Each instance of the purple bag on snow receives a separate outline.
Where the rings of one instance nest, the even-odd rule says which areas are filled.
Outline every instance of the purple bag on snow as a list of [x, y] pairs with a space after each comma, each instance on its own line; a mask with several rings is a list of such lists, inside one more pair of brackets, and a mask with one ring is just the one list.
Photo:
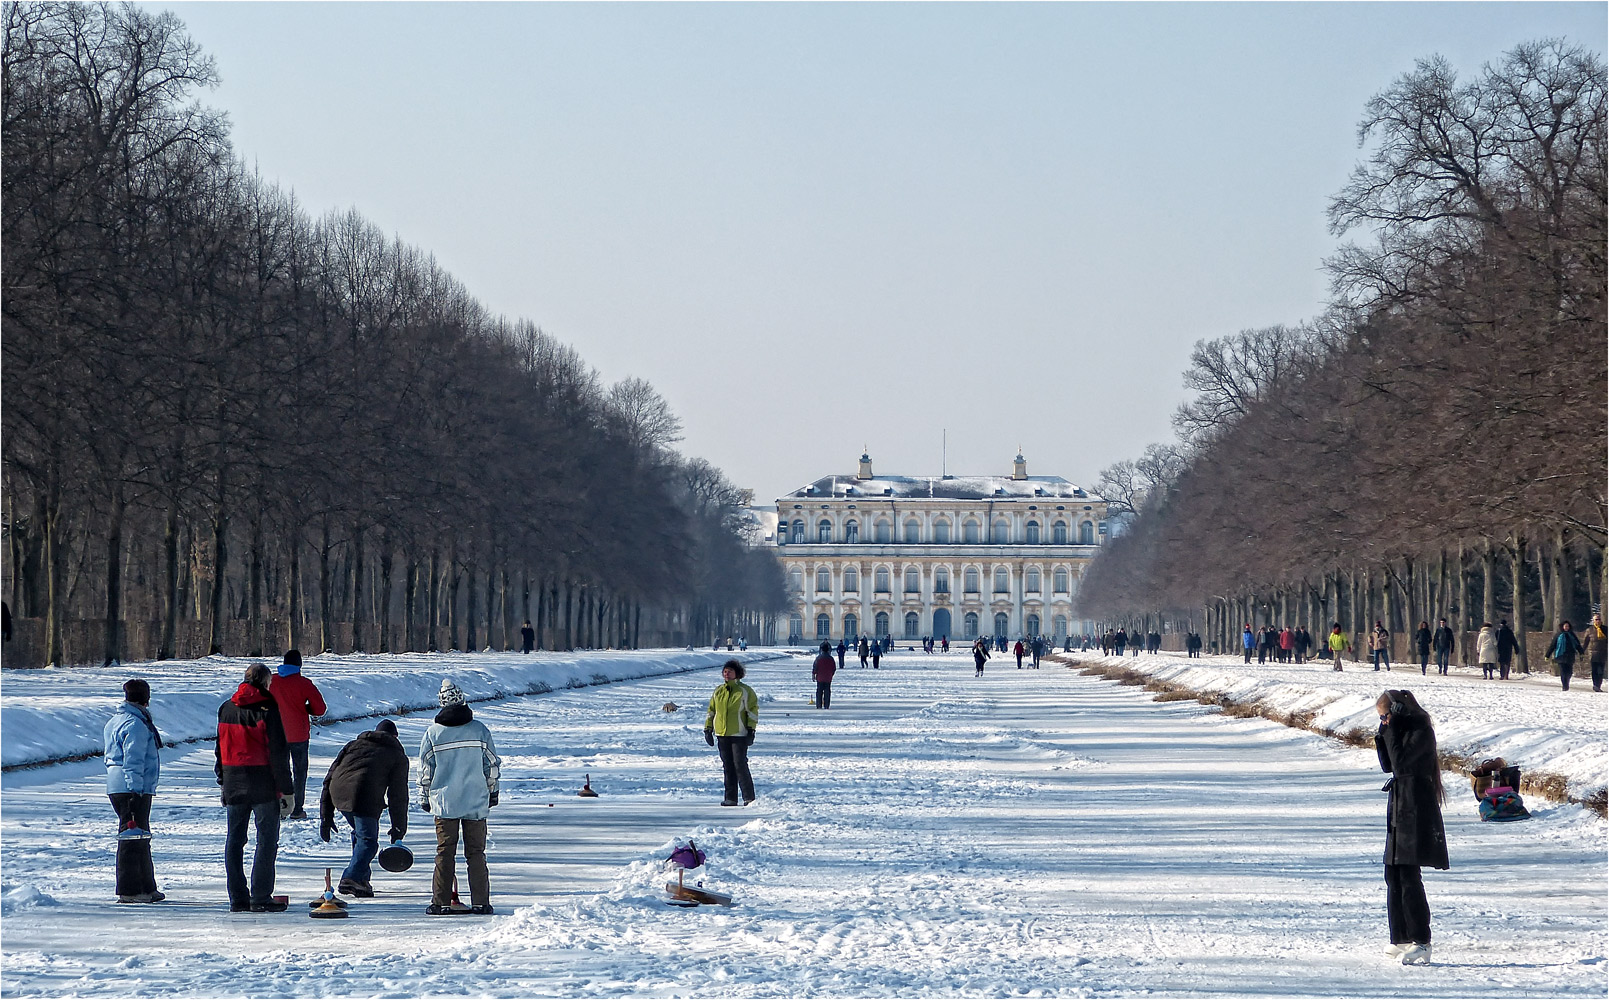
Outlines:
[[668, 860], [671, 864], [681, 868], [689, 869], [698, 867], [704, 864], [706, 857], [704, 852], [696, 848], [695, 843], [689, 840], [686, 845], [680, 845], [674, 849]]

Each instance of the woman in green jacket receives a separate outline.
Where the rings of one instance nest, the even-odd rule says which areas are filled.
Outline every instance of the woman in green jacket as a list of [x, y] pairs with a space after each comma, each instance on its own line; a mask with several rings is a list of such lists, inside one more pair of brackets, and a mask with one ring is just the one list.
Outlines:
[[709, 702], [704, 729], [706, 744], [718, 747], [723, 769], [724, 785], [723, 806], [738, 806], [738, 793], [746, 806], [756, 798], [747, 758], [748, 750], [753, 742], [758, 719], [758, 699], [753, 689], [742, 682], [746, 668], [735, 659], [726, 662], [722, 669], [723, 683], [716, 688]]

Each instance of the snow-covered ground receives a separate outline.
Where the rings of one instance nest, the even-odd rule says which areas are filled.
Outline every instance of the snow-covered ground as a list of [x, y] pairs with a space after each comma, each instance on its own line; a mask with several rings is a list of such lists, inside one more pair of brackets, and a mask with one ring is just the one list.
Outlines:
[[[808, 659], [757, 662], [748, 677], [764, 701], [753, 763], [760, 799], [752, 808], [720, 808], [719, 765], [698, 731], [716, 672], [680, 673], [478, 704], [504, 755], [502, 802], [490, 823], [494, 918], [426, 918], [430, 839], [418, 812], [408, 839], [421, 858], [406, 875], [376, 874], [377, 898], [354, 903], [350, 920], [314, 922], [301, 913], [229, 915], [221, 887], [222, 818], [205, 743], [168, 750], [153, 820], [156, 868], [170, 900], [148, 907], [111, 904], [112, 820], [97, 759], [6, 773], [0, 814], [4, 995], [993, 996], [1225, 995], [1602, 997], [1609, 993], [1606, 822], [1577, 806], [1533, 802], [1532, 822], [1482, 825], [1456, 774], [1445, 811], [1454, 869], [1426, 874], [1435, 930], [1434, 965], [1408, 968], [1386, 961], [1380, 861], [1384, 799], [1374, 754], [1258, 718], [1230, 718], [1193, 701], [1156, 702], [1150, 693], [1051, 666], [1037, 673], [996, 666], [975, 679], [967, 655], [895, 654], [878, 670], [840, 673], [831, 712], [811, 709]], [[736, 895], [735, 907], [680, 910], [664, 905], [662, 860], [677, 839], [692, 836], [711, 855], [707, 885]], [[280, 855], [280, 887], [300, 904], [345, 857], [308, 823], [289, 826]], [[367, 722], [316, 729], [314, 775]], [[398, 721], [405, 744], [418, 741], [429, 712]], [[575, 796], [586, 772], [601, 798]]]
[[1326, 660], [1304, 664], [1246, 663], [1241, 656], [1213, 656], [1191, 659], [1181, 654], [1102, 656], [1098, 652], [1063, 654], [1068, 659], [1092, 664], [1117, 665], [1193, 691], [1224, 696], [1235, 703], [1263, 705], [1277, 713], [1311, 714], [1310, 728], [1340, 735], [1360, 730], [1372, 733], [1378, 726], [1374, 703], [1384, 688], [1408, 688], [1434, 719], [1440, 749], [1476, 760], [1500, 756], [1531, 774], [1552, 774], [1565, 779], [1568, 797], [1576, 801], [1603, 800], [1609, 775], [1609, 694], [1592, 692], [1590, 680], [1579, 676], [1569, 692], [1562, 691], [1559, 679], [1543, 673], [1515, 674], [1508, 680], [1485, 680], [1479, 668], [1452, 666], [1448, 675], [1438, 676], [1433, 662], [1425, 676], [1417, 664], [1393, 664], [1390, 670], [1375, 671], [1370, 663], [1345, 662], [1343, 671], [1336, 673]]

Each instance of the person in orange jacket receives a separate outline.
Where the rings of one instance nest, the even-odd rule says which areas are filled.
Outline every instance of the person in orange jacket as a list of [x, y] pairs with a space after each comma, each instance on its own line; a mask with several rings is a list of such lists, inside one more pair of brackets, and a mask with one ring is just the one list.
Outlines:
[[269, 692], [277, 703], [291, 758], [294, 775], [294, 803], [289, 819], [306, 819], [305, 805], [311, 718], [324, 715], [328, 708], [317, 687], [301, 673], [302, 660], [298, 650], [292, 649], [286, 652]]

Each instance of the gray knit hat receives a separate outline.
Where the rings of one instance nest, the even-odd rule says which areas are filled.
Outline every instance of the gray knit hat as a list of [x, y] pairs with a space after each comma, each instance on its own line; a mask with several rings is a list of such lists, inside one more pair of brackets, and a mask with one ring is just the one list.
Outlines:
[[466, 699], [464, 693], [449, 679], [443, 679], [439, 694], [439, 702], [441, 707], [447, 707], [466, 704]]

